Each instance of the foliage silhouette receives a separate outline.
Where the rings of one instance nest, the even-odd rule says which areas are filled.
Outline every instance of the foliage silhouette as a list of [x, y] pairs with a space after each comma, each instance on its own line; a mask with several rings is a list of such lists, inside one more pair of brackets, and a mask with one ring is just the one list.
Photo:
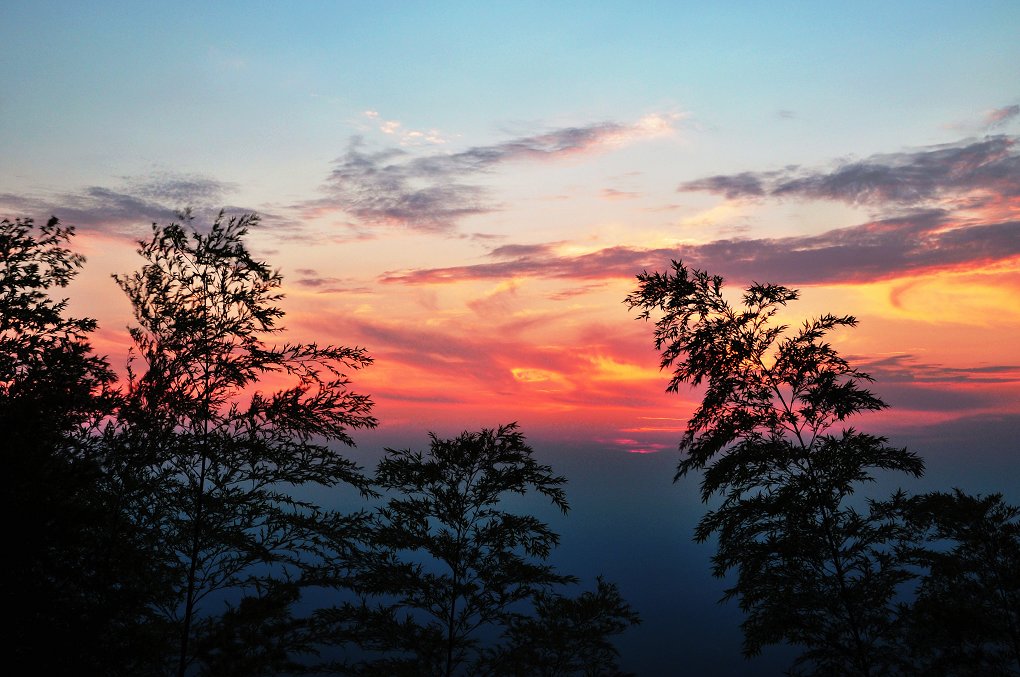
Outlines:
[[[387, 449], [373, 480], [329, 444], [353, 444], [348, 430], [375, 426], [370, 398], [350, 392], [346, 372], [372, 363], [362, 348], [265, 343], [278, 332], [280, 275], [252, 258], [243, 241], [256, 216], [221, 217], [208, 230], [154, 225], [140, 272], [115, 278], [133, 304], [138, 325], [130, 330], [136, 346], [124, 392], [89, 342], [95, 320], [67, 317], [67, 302], [49, 296], [72, 280], [85, 259], [68, 248], [74, 229], [24, 220], [0, 221], [0, 427], [12, 482], [3, 493], [17, 555], [9, 559], [5, 607], [17, 622], [7, 636], [14, 669], [48, 673], [268, 675], [329, 671], [368, 675], [620, 675], [612, 637], [640, 621], [614, 585], [598, 579], [595, 590], [568, 597], [559, 588], [575, 581], [546, 562], [560, 538], [541, 520], [504, 509], [509, 494], [540, 494], [566, 514], [565, 480], [535, 460], [516, 424], [431, 441], [429, 452]], [[721, 279], [674, 262], [669, 273], [642, 273], [626, 303], [644, 319], [657, 315], [654, 337], [674, 393], [682, 383], [706, 387], [702, 404], [690, 419], [675, 480], [700, 472], [702, 500], [713, 505], [694, 531], [697, 540], [719, 539], [712, 571], [737, 576], [725, 594], [744, 610], [745, 654], [782, 642], [802, 648], [791, 671], [822, 675], [1020, 675], [1020, 509], [995, 496], [970, 496], [959, 490], [862, 502], [852, 495], [879, 472], [922, 474], [919, 457], [845, 425], [853, 415], [887, 406], [865, 387], [871, 377], [850, 365], [826, 341], [831, 332], [857, 325], [854, 317], [825, 315], [791, 331], [778, 318], [797, 291], [754, 283], [736, 309], [723, 296]], [[292, 496], [293, 488], [306, 484], [351, 486], [367, 497], [385, 490], [388, 500], [376, 511], [341, 515]], [[299, 617], [293, 611], [309, 586], [352, 591], [359, 600]], [[314, 665], [324, 646], [357, 646], [352, 658]], [[265, 377], [296, 382], [268, 395], [257, 389]]]
[[[352, 485], [365, 496], [377, 495], [360, 468], [330, 448], [329, 442], [353, 444], [348, 429], [375, 426], [370, 398], [350, 392], [346, 372], [372, 362], [361, 348], [265, 343], [278, 332], [280, 275], [250, 256], [243, 241], [256, 216], [227, 219], [221, 214], [207, 231], [177, 224], [153, 227], [152, 238], [139, 244], [145, 263], [137, 273], [114, 277], [133, 305], [137, 325], [129, 330], [134, 344], [123, 391], [105, 359], [94, 355], [88, 340], [94, 320], [65, 317], [67, 301], [50, 299], [50, 290], [66, 286], [85, 260], [66, 247], [74, 232], [53, 220], [37, 230], [30, 220], [0, 223], [0, 418], [17, 482], [4, 493], [9, 514], [29, 515], [15, 522], [14, 536], [26, 554], [11, 565], [6, 607], [22, 619], [11, 634], [13, 666], [52, 673], [264, 675], [307, 673], [328, 632], [346, 624], [350, 639], [383, 655], [353, 668], [369, 674], [451, 674], [484, 669], [493, 674], [617, 674], [615, 649], [608, 639], [639, 620], [614, 586], [599, 579], [596, 590], [571, 599], [551, 588], [574, 581], [545, 562], [559, 537], [537, 518], [505, 511], [499, 505], [508, 494], [539, 493], [565, 513], [564, 479], [536, 461], [514, 424], [442, 441], [433, 436], [430, 454], [388, 449], [373, 481], [392, 496], [377, 512], [340, 515], [295, 498], [290, 491], [301, 484]], [[357, 590], [367, 602], [300, 618], [292, 611], [309, 585]], [[267, 396], [257, 388], [273, 372], [297, 384]]]
[[69, 284], [85, 260], [67, 247], [75, 231], [52, 218], [38, 229], [30, 219], [0, 222], [0, 425], [4, 438], [4, 460], [12, 481], [4, 486], [4, 513], [9, 516], [8, 536], [18, 551], [8, 558], [3, 607], [16, 621], [8, 631], [8, 665], [14, 669], [55, 674], [69, 672], [119, 674], [147, 671], [160, 648], [158, 635], [148, 631], [153, 627], [149, 603], [158, 593], [159, 579], [147, 566], [151, 553], [137, 533], [117, 526], [127, 522], [113, 485], [106, 481], [109, 460], [98, 433], [104, 419], [115, 412], [119, 395], [113, 387], [115, 378], [105, 359], [94, 355], [88, 338], [97, 325], [93, 319], [66, 317], [67, 299], [55, 300], [48, 294]]
[[906, 559], [926, 572], [913, 603], [903, 606], [906, 620], [906, 650], [911, 653], [912, 662], [926, 675], [1020, 675], [1020, 508], [1005, 504], [1000, 493], [985, 497], [969, 496], [958, 489], [951, 492], [935, 492], [914, 497], [904, 502], [903, 509], [906, 523], [914, 529], [906, 545]]
[[[539, 494], [566, 514], [565, 479], [537, 462], [515, 423], [443, 440], [432, 434], [429, 452], [387, 449], [374, 477], [379, 487], [391, 494], [386, 504], [378, 510], [372, 541], [376, 550], [363, 563], [352, 584], [364, 600], [322, 612], [322, 617], [336, 628], [337, 635], [374, 655], [338, 669], [358, 674], [421, 675], [487, 674], [506, 662], [500, 652], [487, 648], [503, 629], [511, 642], [520, 642], [538, 627], [526, 624], [520, 613], [535, 604], [543, 628], [561, 627], [561, 638], [566, 640], [569, 626], [576, 636], [591, 633], [589, 647], [557, 647], [561, 653], [611, 655], [606, 637], [637, 621], [635, 615], [621, 601], [615, 588], [601, 583], [596, 599], [567, 600], [551, 595], [551, 587], [576, 581], [575, 577], [558, 574], [546, 561], [560, 537], [534, 516], [511, 513], [500, 506], [508, 494]], [[557, 650], [551, 646], [545, 654], [535, 651], [532, 666]], [[591, 606], [595, 619], [584, 616]]]
[[206, 632], [200, 633], [196, 651], [203, 668], [203, 674], [219, 677], [249, 677], [300, 674], [306, 671], [307, 666], [303, 659], [316, 654], [315, 633], [308, 618], [295, 617], [292, 606], [301, 598], [302, 586], [294, 582], [269, 581], [267, 585], [259, 585], [255, 594], [247, 595], [217, 618], [210, 621]]
[[544, 591], [535, 596], [533, 614], [513, 614], [505, 631], [503, 644], [488, 653], [483, 662], [486, 674], [525, 677], [563, 677], [574, 675], [606, 677], [623, 675], [617, 663], [618, 652], [609, 637], [623, 633], [628, 627], [641, 623], [639, 616], [621, 596], [617, 586], [598, 577], [594, 592], [585, 591], [575, 598]]
[[[345, 520], [291, 494], [291, 488], [310, 483], [327, 486], [346, 483], [366, 493], [370, 484], [355, 464], [328, 446], [331, 441], [354, 445], [347, 430], [375, 426], [370, 398], [350, 391], [346, 372], [372, 363], [362, 348], [309, 344], [268, 345], [265, 339], [279, 333], [281, 276], [250, 256], [243, 240], [257, 220], [253, 213], [227, 219], [221, 214], [206, 232], [176, 224], [153, 227], [151, 240], [141, 242], [139, 252], [146, 262], [137, 273], [114, 277], [132, 303], [137, 325], [129, 330], [137, 351], [129, 367], [126, 400], [119, 419], [121, 440], [148, 470], [155, 490], [137, 510], [151, 516], [164, 548], [160, 558], [173, 574], [174, 594], [161, 608], [179, 633], [176, 673], [183, 676], [196, 657], [213, 655], [201, 638], [202, 652], [195, 651], [194, 640], [197, 634], [230, 633], [249, 610], [280, 599], [261, 595], [274, 589], [328, 553], [324, 532], [340, 527]], [[217, 628], [215, 616], [200, 613], [200, 605], [211, 593], [230, 589], [247, 593], [251, 599], [219, 620], [228, 625]], [[294, 385], [267, 395], [256, 389], [261, 379], [274, 372], [295, 380]], [[140, 360], [145, 369], [139, 374], [135, 366]]]
[[673, 369], [667, 391], [676, 392], [681, 383], [706, 386], [703, 401], [690, 420], [679, 447], [682, 454], [675, 480], [701, 470], [702, 501], [721, 500], [697, 525], [696, 540], [719, 539], [712, 570], [720, 578], [735, 569], [736, 581], [724, 598], [736, 598], [747, 617], [743, 623], [745, 655], [756, 655], [764, 645], [786, 643], [804, 648], [794, 667], [812, 674], [877, 674], [901, 669], [894, 599], [899, 588], [914, 575], [894, 551], [905, 536], [895, 502], [870, 502], [862, 513], [847, 499], [878, 471], [895, 471], [918, 477], [925, 466], [916, 454], [888, 446], [885, 439], [842, 427], [854, 414], [882, 409], [887, 405], [864, 387], [871, 377], [848, 364], [825, 339], [831, 331], [857, 325], [854, 317], [825, 314], [792, 331], [776, 320], [780, 309], [797, 299], [797, 291], [774, 285], [753, 283], [743, 296], [743, 308], [735, 309], [722, 295], [722, 279], [673, 261], [671, 272], [638, 274], [638, 288], [625, 301], [645, 321], [657, 313], [653, 341], [662, 354], [661, 367]]

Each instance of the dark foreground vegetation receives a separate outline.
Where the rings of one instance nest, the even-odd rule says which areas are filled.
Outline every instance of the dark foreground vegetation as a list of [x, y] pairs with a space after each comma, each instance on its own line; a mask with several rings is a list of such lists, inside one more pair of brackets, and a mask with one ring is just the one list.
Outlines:
[[[348, 375], [372, 362], [361, 347], [267, 342], [280, 333], [279, 275], [250, 256], [243, 239], [255, 216], [217, 221], [205, 230], [157, 225], [138, 251], [145, 262], [137, 272], [115, 278], [134, 306], [133, 352], [122, 384], [88, 343], [95, 321], [66, 317], [66, 303], [49, 295], [69, 282], [84, 260], [66, 247], [74, 232], [53, 220], [38, 229], [28, 220], [0, 224], [0, 427], [11, 475], [3, 493], [16, 550], [9, 559], [3, 606], [18, 620], [6, 637], [15, 674], [234, 675], [284, 674], [441, 675], [614, 674], [617, 654], [609, 639], [639, 620], [613, 585], [598, 579], [593, 590], [569, 596], [574, 579], [545, 563], [559, 538], [540, 520], [499, 509], [506, 493], [535, 494], [567, 513], [564, 480], [538, 461], [514, 424], [432, 441], [428, 452], [388, 450], [373, 476], [337, 451], [337, 446], [354, 444], [349, 431], [376, 426], [370, 399], [351, 390]], [[366, 507], [353, 515], [329, 511], [305, 498], [309, 486], [361, 493]], [[272, 374], [289, 386], [265, 393], [260, 382]]]
[[625, 300], [644, 320], [656, 316], [654, 339], [664, 369], [672, 369], [670, 392], [687, 383], [706, 387], [703, 402], [690, 420], [680, 445], [682, 456], [675, 479], [700, 472], [702, 502], [712, 506], [697, 526], [695, 539], [718, 541], [712, 569], [717, 576], [736, 575], [725, 599], [735, 599], [746, 616], [743, 623], [745, 655], [754, 657], [765, 645], [790, 644], [801, 651], [790, 672], [809, 675], [1020, 675], [1020, 510], [1003, 502], [1002, 496], [972, 497], [958, 490], [911, 496], [901, 490], [884, 500], [855, 500], [854, 494], [877, 476], [921, 476], [925, 465], [915, 453], [888, 445], [888, 440], [846, 427], [847, 418], [887, 406], [865, 387], [872, 379], [842, 358], [825, 338], [833, 329], [856, 326], [855, 317], [824, 315], [792, 330], [776, 321], [777, 312], [797, 298], [797, 291], [770, 284], [754, 284], [745, 291], [740, 309], [732, 306], [722, 295], [722, 279], [674, 262], [667, 273], [640, 273], [638, 289]]
[[[10, 476], [3, 489], [10, 534], [4, 605], [14, 625], [5, 635], [13, 674], [194, 675], [620, 675], [612, 638], [640, 621], [614, 585], [599, 578], [577, 593], [577, 579], [548, 564], [559, 537], [538, 518], [502, 509], [507, 494], [527, 495], [568, 512], [564, 478], [539, 462], [514, 423], [431, 441], [426, 451], [388, 449], [374, 472], [367, 472], [337, 450], [354, 442], [350, 432], [375, 426], [371, 399], [352, 390], [349, 375], [372, 363], [363, 348], [281, 342], [280, 275], [250, 256], [243, 239], [257, 217], [246, 215], [196, 230], [190, 223], [156, 226], [138, 250], [144, 262], [137, 272], [115, 278], [134, 308], [133, 351], [123, 381], [88, 343], [96, 322], [67, 316], [67, 303], [52, 295], [69, 283], [85, 260], [67, 247], [74, 233], [53, 219], [39, 228], [29, 220], [0, 221], [0, 432]], [[675, 263], [669, 273], [642, 274], [628, 304], [656, 322], [655, 341], [674, 392], [684, 383], [707, 386], [703, 403], [688, 424], [677, 477], [700, 472], [707, 511], [695, 538], [719, 543], [712, 567], [719, 576], [736, 573], [727, 595], [741, 605], [747, 656], [771, 644], [790, 644], [802, 651], [791, 671], [815, 675], [1020, 675], [1020, 512], [997, 495], [980, 497], [957, 491], [861, 501], [853, 493], [878, 473], [922, 474], [919, 456], [843, 425], [852, 415], [886, 406], [863, 386], [870, 380], [824, 342], [828, 331], [856, 323], [852, 317], [824, 316], [790, 332], [774, 316], [797, 292], [772, 285], [752, 285], [738, 311], [722, 297], [721, 280]], [[361, 494], [365, 508], [353, 514], [328, 510], [306, 498], [322, 487]], [[267, 378], [284, 386], [266, 393]]]

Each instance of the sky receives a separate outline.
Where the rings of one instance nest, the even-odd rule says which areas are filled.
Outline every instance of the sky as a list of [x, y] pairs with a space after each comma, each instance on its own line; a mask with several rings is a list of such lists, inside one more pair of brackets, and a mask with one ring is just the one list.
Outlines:
[[[910, 487], [1000, 491], [1020, 503], [1020, 89], [1020, 4], [1014, 2], [523, 2], [83, 3], [1, 0], [0, 13], [0, 217], [58, 218], [78, 229], [74, 245], [89, 261], [68, 292], [73, 312], [100, 320], [94, 344], [123, 373], [132, 310], [109, 276], [139, 268], [134, 242], [187, 206], [205, 224], [220, 210], [261, 215], [249, 248], [284, 274], [287, 339], [365, 346], [376, 363], [353, 376], [356, 389], [374, 396], [379, 429], [355, 434], [354, 458], [371, 466], [385, 447], [425, 446], [427, 430], [443, 436], [517, 420], [540, 456], [569, 478], [574, 510], [563, 523], [562, 568], [616, 580], [647, 621], [621, 643], [625, 667], [654, 676], [667, 665], [706, 675], [747, 674], [739, 655], [738, 611], [715, 604], [724, 585], [707, 574], [711, 547], [689, 543], [700, 512], [696, 479], [671, 484], [679, 437], [700, 396], [696, 390], [667, 395], [647, 323], [636, 321], [623, 303], [641, 270], [664, 270], [672, 258], [725, 277], [734, 295], [753, 280], [799, 288], [803, 298], [789, 310], [792, 322], [827, 312], [857, 315], [861, 325], [833, 337], [840, 351], [877, 380], [873, 388], [892, 408], [854, 423], [924, 455], [929, 475]], [[777, 674], [768, 656], [751, 665], [762, 674]]]

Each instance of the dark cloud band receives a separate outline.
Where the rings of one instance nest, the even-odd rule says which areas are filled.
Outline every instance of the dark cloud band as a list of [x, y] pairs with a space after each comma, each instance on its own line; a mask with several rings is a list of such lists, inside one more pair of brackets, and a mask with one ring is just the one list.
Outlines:
[[425, 284], [484, 279], [506, 279], [516, 277], [538, 277], [583, 280], [630, 278], [643, 269], [661, 268], [671, 259], [682, 259], [689, 264], [740, 280], [781, 281], [785, 284], [821, 284], [886, 279], [913, 272], [997, 261], [1020, 256], [1020, 221], [962, 225], [953, 222], [948, 212], [931, 210], [803, 237], [716, 240], [705, 244], [651, 249], [612, 247], [581, 255], [557, 256], [554, 245], [504, 246], [492, 251], [495, 261], [466, 266], [388, 272], [381, 278], [384, 283]]
[[719, 175], [686, 182], [679, 186], [680, 192], [705, 191], [722, 195], [729, 199], [749, 197], [789, 197], [838, 201], [854, 204], [889, 205], [916, 205], [932, 200], [974, 191], [992, 192], [1009, 197], [1020, 196], [1020, 156], [1016, 149], [1016, 138], [1001, 135], [970, 142], [936, 146], [912, 152], [876, 155], [861, 161], [843, 163], [830, 171], [814, 170], [792, 167], [777, 171]]

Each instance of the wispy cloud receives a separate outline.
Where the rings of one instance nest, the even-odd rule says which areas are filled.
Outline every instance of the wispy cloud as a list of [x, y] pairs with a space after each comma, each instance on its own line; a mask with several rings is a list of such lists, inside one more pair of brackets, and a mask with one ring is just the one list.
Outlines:
[[594, 282], [561, 290], [549, 295], [549, 300], [562, 301], [581, 296], [603, 289], [607, 286], [605, 282]]
[[880, 381], [890, 383], [941, 384], [995, 384], [1020, 383], [1020, 364], [1002, 365], [983, 365], [959, 367], [951, 367], [922, 361], [918, 356], [907, 353], [898, 353], [879, 357], [851, 356], [851, 361]]
[[[656, 254], [669, 250], [644, 250], [625, 247], [612, 247], [581, 255], [559, 255], [553, 245], [521, 245], [523, 252], [502, 260], [472, 265], [387, 272], [380, 278], [383, 283], [427, 284], [457, 282], [466, 280], [507, 279], [518, 277], [536, 277], [595, 280], [622, 276], [624, 270], [629, 271], [624, 275], [629, 277], [645, 263], [656, 261]], [[499, 258], [509, 251], [511, 246], [505, 246], [493, 251], [492, 255]]]
[[[433, 316], [429, 322], [391, 321], [374, 317], [325, 312], [300, 316], [297, 320], [298, 330], [340, 332], [356, 343], [367, 345], [376, 359], [375, 367], [364, 375], [374, 396], [391, 392], [394, 381], [402, 384], [402, 394], [385, 395], [391, 399], [408, 399], [456, 401], [476, 406], [547, 412], [552, 407], [590, 410], [640, 409], [662, 401], [659, 390], [648, 385], [661, 379], [653, 357], [644, 350], [645, 336], [638, 325], [609, 329], [605, 324], [574, 323], [568, 336], [555, 331], [565, 315], [561, 312], [544, 314], [536, 319], [502, 321], [500, 313], [492, 312], [483, 323], [473, 317]], [[540, 343], [531, 338], [537, 334], [544, 337]], [[635, 362], [635, 354], [648, 359]], [[496, 289], [497, 294], [511, 291]]]
[[1004, 107], [997, 108], [987, 112], [984, 118], [984, 127], [989, 130], [1003, 127], [1010, 121], [1020, 117], [1020, 104], [1015, 104]]
[[1015, 398], [1015, 387], [1020, 381], [1020, 365], [982, 365], [954, 367], [926, 362], [914, 355], [904, 353], [877, 357], [849, 356], [852, 362], [876, 379], [878, 394], [896, 408], [933, 412], [990, 411], [1010, 406]]
[[[793, 168], [767, 172], [748, 172], [707, 178], [682, 184], [681, 190], [708, 190], [729, 197], [775, 197], [812, 198], [875, 205], [877, 215], [864, 223], [811, 235], [773, 238], [725, 238], [705, 243], [652, 248], [613, 246], [581, 254], [570, 252], [565, 243], [507, 244], [493, 248], [485, 261], [471, 265], [391, 271], [380, 276], [384, 283], [429, 284], [476, 280], [503, 280], [528, 277], [579, 280], [591, 285], [607, 279], [629, 278], [642, 269], [661, 268], [671, 257], [741, 280], [779, 280], [791, 284], [842, 283], [889, 279], [917, 272], [986, 264], [1020, 256], [1020, 161], [1014, 137], [998, 136], [982, 140], [943, 145], [909, 152], [877, 155], [856, 163], [844, 163], [829, 171], [812, 171]], [[579, 294], [590, 287], [577, 286]]]
[[373, 294], [372, 289], [363, 285], [359, 285], [356, 280], [349, 278], [343, 278], [321, 275], [314, 269], [303, 268], [295, 270], [297, 277], [293, 279], [293, 283], [301, 287], [321, 293]]
[[533, 277], [557, 278], [587, 281], [631, 277], [640, 270], [662, 268], [672, 258], [740, 280], [779, 280], [787, 284], [813, 284], [887, 279], [920, 271], [989, 262], [1020, 256], [1020, 220], [973, 224], [956, 222], [944, 210], [927, 210], [809, 236], [774, 238], [724, 239], [702, 244], [647, 249], [617, 246], [577, 255], [560, 253], [557, 245], [504, 245], [489, 253], [494, 260], [473, 265], [388, 272], [380, 278], [384, 283], [429, 284], [469, 280]]
[[[177, 219], [181, 210], [191, 207], [198, 216], [209, 216], [223, 207], [226, 196], [234, 185], [204, 176], [167, 173], [158, 173], [145, 177], [126, 177], [120, 186], [90, 186], [76, 192], [25, 194], [0, 194], [0, 209], [16, 214], [43, 219], [54, 214], [64, 222], [86, 230], [102, 231], [112, 235], [136, 237], [153, 222], [166, 222]], [[242, 208], [228, 208], [228, 211], [254, 211]]]
[[515, 300], [518, 284], [512, 279], [496, 285], [493, 289], [481, 296], [467, 301], [466, 305], [479, 316], [486, 319], [501, 319], [509, 315]]
[[452, 230], [457, 222], [467, 216], [488, 212], [493, 208], [483, 200], [484, 191], [479, 187], [458, 182], [453, 172], [430, 172], [417, 161], [410, 159], [406, 151], [391, 149], [375, 152], [364, 152], [362, 139], [355, 138], [344, 155], [337, 160], [326, 186], [329, 196], [308, 205], [314, 208], [336, 208], [370, 225], [396, 225], [427, 232], [442, 232]]
[[961, 133], [980, 134], [986, 134], [996, 132], [1000, 132], [1005, 128], [1009, 127], [1020, 118], [1020, 104], [1014, 103], [977, 112], [967, 119], [960, 119], [944, 124], [943, 128]]
[[675, 450], [676, 444], [657, 442], [641, 441], [631, 438], [622, 438], [602, 439], [596, 439], [595, 441], [622, 449], [628, 453], [637, 454], [651, 454]]
[[605, 188], [600, 191], [600, 197], [607, 200], [613, 201], [634, 199], [640, 197], [640, 193], [632, 191], [623, 191], [612, 188]]
[[502, 341], [492, 336], [467, 336], [456, 327], [442, 329], [366, 320], [353, 320], [348, 323], [349, 332], [363, 339], [380, 362], [401, 366], [403, 370], [421, 370], [437, 374], [444, 374], [447, 382], [480, 384], [497, 391], [512, 386], [513, 380], [506, 362], [521, 349], [520, 345], [504, 337]]
[[831, 171], [793, 167], [772, 171], [713, 176], [683, 183], [679, 188], [681, 192], [706, 191], [722, 195], [730, 199], [748, 197], [788, 197], [838, 201], [879, 206], [915, 205], [976, 191], [1010, 197], [1020, 196], [1020, 156], [1016, 148], [1016, 137], [1000, 135], [974, 141], [935, 146], [909, 152], [875, 155], [863, 160], [842, 162]]
[[232, 184], [199, 175], [187, 175], [162, 172], [143, 178], [134, 177], [126, 180], [126, 192], [165, 204], [220, 204], [227, 193], [236, 187]]
[[496, 211], [500, 207], [491, 200], [488, 192], [472, 180], [510, 162], [546, 162], [597, 151], [672, 132], [676, 116], [664, 115], [649, 115], [632, 124], [608, 122], [578, 127], [566, 127], [543, 133], [515, 138], [497, 144], [471, 147], [458, 152], [414, 155], [403, 149], [393, 148], [377, 151], [366, 151], [363, 139], [353, 139], [344, 155], [337, 159], [325, 187], [328, 196], [305, 205], [310, 209], [334, 209], [342, 211], [367, 224], [402, 227], [425, 232], [452, 232], [466, 217]]
[[399, 120], [383, 119], [377, 110], [365, 110], [363, 115], [377, 125], [379, 132], [398, 138], [401, 146], [411, 146], [425, 144], [439, 145], [447, 143], [447, 139], [438, 129], [432, 128], [424, 130], [406, 128]]
[[731, 198], [805, 198], [871, 204], [879, 214], [865, 223], [806, 236], [771, 238], [725, 238], [706, 243], [654, 249], [619, 246], [582, 254], [564, 253], [560, 243], [505, 245], [492, 249], [486, 262], [464, 266], [387, 272], [382, 281], [415, 284], [451, 282], [467, 279], [504, 279], [523, 276], [587, 280], [628, 277], [643, 269], [660, 267], [672, 257], [737, 279], [780, 280], [794, 285], [886, 279], [925, 270], [988, 263], [1020, 256], [1020, 160], [1015, 137], [995, 136], [981, 140], [936, 146], [909, 152], [875, 155], [861, 162], [845, 163], [827, 171], [794, 168], [708, 177], [683, 184], [680, 191], [706, 190]]

